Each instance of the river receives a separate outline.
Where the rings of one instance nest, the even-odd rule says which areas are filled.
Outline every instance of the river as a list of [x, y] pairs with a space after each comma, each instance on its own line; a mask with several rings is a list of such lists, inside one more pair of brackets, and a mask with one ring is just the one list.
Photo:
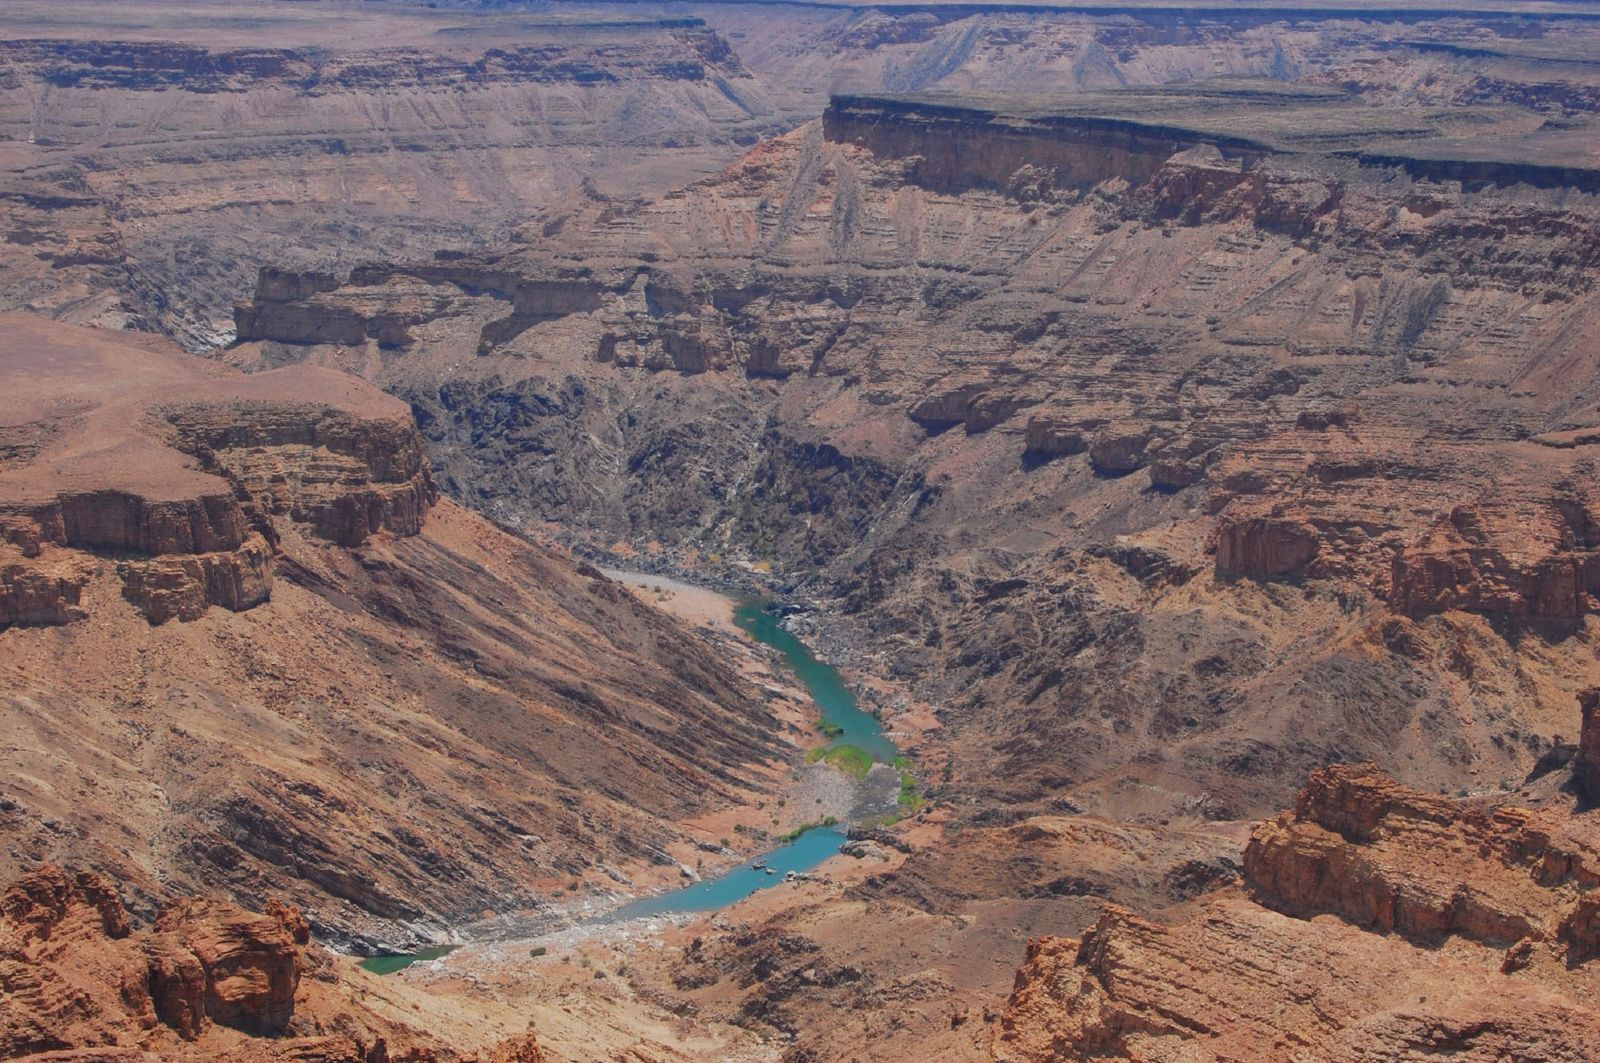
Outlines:
[[[715, 911], [784, 881], [785, 874], [809, 872], [837, 853], [846, 841], [845, 832], [830, 825], [811, 828], [781, 847], [719, 875], [677, 890], [638, 899], [584, 921], [581, 925], [601, 925], [646, 918]], [[736, 601], [733, 622], [758, 642], [774, 648], [807, 691], [821, 718], [831, 726], [827, 750], [848, 746], [864, 751], [873, 762], [892, 763], [898, 754], [895, 745], [886, 737], [877, 718], [862, 708], [837, 669], [818, 660], [801, 640], [788, 632], [760, 600]], [[361, 966], [380, 974], [394, 973], [414, 962], [436, 958], [448, 952], [451, 946], [440, 946], [412, 954], [376, 956], [363, 961]], [[670, 590], [675, 587], [701, 595], [705, 590], [662, 577], [607, 570], [608, 577], [636, 586]]]

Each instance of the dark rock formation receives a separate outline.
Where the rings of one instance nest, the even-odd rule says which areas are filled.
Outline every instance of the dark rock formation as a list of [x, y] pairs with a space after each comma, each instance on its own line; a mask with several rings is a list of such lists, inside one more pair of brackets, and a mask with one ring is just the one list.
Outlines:
[[1287, 576], [1299, 572], [1317, 556], [1319, 539], [1316, 529], [1301, 521], [1279, 517], [1254, 517], [1245, 519], [1223, 520], [1218, 529], [1216, 567], [1218, 574], [1263, 579]]
[[1581, 727], [1579, 740], [1571, 764], [1574, 781], [1580, 793], [1592, 803], [1600, 803], [1600, 689], [1591, 688], [1580, 693], [1578, 697], [1581, 715]]

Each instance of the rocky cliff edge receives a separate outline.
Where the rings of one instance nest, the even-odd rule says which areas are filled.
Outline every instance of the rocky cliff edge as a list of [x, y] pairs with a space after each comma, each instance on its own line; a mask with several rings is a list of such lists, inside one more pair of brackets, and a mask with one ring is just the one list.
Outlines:
[[274, 551], [280, 522], [293, 521], [323, 540], [353, 547], [375, 534], [414, 535], [437, 496], [408, 408], [371, 387], [336, 372], [301, 366], [248, 377], [202, 362], [154, 339], [58, 325], [23, 315], [5, 315], [0, 326], [0, 625], [68, 623], [86, 616], [84, 597], [103, 575], [113, 574], [123, 596], [152, 623], [195, 619], [214, 606], [239, 611], [258, 605], [271, 595]]

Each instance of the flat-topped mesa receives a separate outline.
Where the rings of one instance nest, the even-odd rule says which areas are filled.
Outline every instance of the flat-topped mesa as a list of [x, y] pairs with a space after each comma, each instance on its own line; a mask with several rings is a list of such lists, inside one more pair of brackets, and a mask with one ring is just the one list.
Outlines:
[[197, 619], [213, 605], [240, 612], [269, 600], [281, 519], [304, 525], [311, 535], [345, 546], [358, 546], [373, 534], [416, 535], [437, 495], [414, 423], [404, 405], [345, 375], [303, 367], [250, 376], [222, 370], [150, 339], [62, 326], [16, 314], [6, 319], [7, 341], [0, 345], [0, 376], [9, 388], [0, 418], [28, 427], [41, 442], [0, 468], [0, 625], [66, 623], [87, 617], [90, 586], [108, 558], [124, 594], [150, 622]]
[[[320, 47], [225, 48], [161, 41], [87, 41], [40, 38], [0, 42], [0, 57], [10, 67], [36, 77], [53, 87], [155, 91], [174, 89], [192, 93], [238, 93], [275, 82], [307, 95], [360, 87], [483, 86], [498, 82], [587, 84], [625, 80], [699, 81], [718, 76], [742, 76], [746, 74], [728, 43], [695, 17], [584, 22], [571, 19], [552, 20], [550, 40], [536, 45], [448, 51], [416, 47], [389, 47], [339, 54]], [[636, 35], [627, 49], [613, 47], [617, 35]]]
[[1245, 137], [1203, 133], [1173, 125], [1110, 116], [1038, 113], [1010, 114], [973, 104], [891, 96], [833, 96], [823, 116], [824, 136], [831, 142], [859, 145], [881, 157], [907, 160], [910, 181], [938, 192], [958, 192], [980, 187], [1000, 189], [1023, 198], [1057, 189], [1086, 188], [1117, 177], [1136, 185], [1147, 183], [1170, 158], [1182, 151], [1208, 144], [1234, 160], [1251, 162], [1271, 153], [1272, 147]]

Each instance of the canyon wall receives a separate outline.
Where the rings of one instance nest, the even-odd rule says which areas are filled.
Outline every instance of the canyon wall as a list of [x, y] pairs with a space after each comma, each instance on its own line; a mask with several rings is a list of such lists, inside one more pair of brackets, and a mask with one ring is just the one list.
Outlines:
[[[155, 0], [124, 0], [116, 26], [100, 29], [64, 18], [45, 0], [19, 0], [5, 11], [0, 82], [0, 218], [6, 226], [5, 308], [32, 308], [69, 321], [163, 331], [194, 351], [231, 340], [229, 306], [248, 294], [261, 264], [324, 272], [493, 244], [533, 217], [538, 239], [550, 239], [588, 207], [654, 197], [728, 164], [750, 145], [823, 113], [832, 92], [855, 99], [933, 90], [947, 94], [1059, 94], [1217, 78], [1272, 79], [1279, 86], [1356, 91], [1384, 104], [1437, 107], [1514, 102], [1562, 121], [1594, 113], [1600, 88], [1580, 57], [1595, 30], [1584, 18], [1512, 21], [1486, 11], [1476, 21], [1399, 12], [1349, 19], [1330, 9], [1285, 19], [1283, 11], [1082, 11], [985, 5], [887, 11], [712, 3], [660, 18], [628, 5], [573, 13], [391, 4], [286, 8], [270, 1], [192, 8], [180, 20]], [[1511, 175], [1504, 159], [1417, 152], [1378, 143], [1361, 157], [1433, 180], [1450, 180], [1475, 165], [1483, 181], [1537, 180], [1568, 188], [1593, 179], [1589, 169], [1524, 152]], [[1149, 170], [1150, 135], [1126, 132], [1119, 166]], [[1109, 172], [1085, 155], [1073, 180]], [[1022, 175], [1016, 189], [1029, 196], [1040, 175]], [[1245, 129], [1229, 134], [1240, 145], [1256, 139]], [[1187, 143], [1181, 128], [1155, 137]]]
[[1205, 143], [1232, 158], [1248, 162], [1271, 152], [1266, 144], [1235, 136], [1203, 137], [1192, 129], [1104, 116], [1006, 115], [958, 104], [942, 105], [927, 99], [836, 96], [823, 114], [823, 133], [830, 142], [858, 145], [881, 157], [917, 159], [906, 176], [917, 185], [942, 193], [957, 193], [975, 187], [1001, 188], [1025, 197], [1060, 188], [1088, 188], [1113, 178], [1144, 185], [1176, 153]]
[[0, 309], [36, 309], [68, 321], [161, 331], [196, 351], [230, 339], [229, 307], [246, 293], [263, 258], [304, 268], [350, 267], [384, 255], [418, 256], [503, 238], [514, 224], [567, 201], [663, 190], [713, 170], [779, 123], [765, 94], [722, 37], [695, 18], [452, 15], [427, 8], [286, 9], [269, 3], [194, 9], [179, 22], [162, 6], [134, 3], [110, 28], [64, 22], [29, 4], [7, 10], [0, 56], [0, 134], [10, 145], [0, 161], [0, 213], [12, 251], [3, 265], [7, 294]]
[[1581, 1060], [1596, 1052], [1600, 1023], [1590, 1008], [1596, 949], [1593, 888], [1599, 883], [1593, 818], [1559, 806], [1533, 811], [1502, 800], [1454, 801], [1397, 785], [1370, 766], [1338, 766], [1315, 772], [1294, 809], [1257, 826], [1244, 853], [1243, 887], [1221, 889], [1169, 924], [1151, 921], [1124, 908], [1107, 907], [1079, 939], [1034, 939], [994, 1035], [995, 1056], [1010, 1061], [1074, 1058], [1111, 1051], [1131, 1059], [1169, 1058], [1176, 1050], [1200, 1059], [1228, 1058], [1238, 1051], [1263, 1060], [1315, 1055], [1419, 1060], [1441, 1050], [1468, 1059], [1501, 1059], [1532, 1051], [1547, 1058]]
[[[438, 498], [416, 425], [405, 405], [347, 374], [301, 365], [245, 376], [150, 338], [6, 314], [0, 350], [0, 413], [14, 440], [0, 469], [0, 629], [8, 676], [2, 709], [12, 737], [0, 810], [9, 873], [64, 860], [114, 881], [134, 913], [150, 919], [177, 894], [233, 898], [257, 909], [280, 896], [299, 906], [323, 940], [364, 952], [421, 945], [495, 906], [540, 910], [553, 897], [612, 882], [599, 867], [649, 863], [664, 851], [690, 860], [701, 837], [681, 824], [706, 811], [761, 799], [778, 739], [762, 698], [720, 651], [597, 574]], [[202, 1021], [190, 960], [174, 953], [170, 1013]], [[224, 1022], [230, 1006], [210, 1000], [203, 1015]]]
[[[757, 148], [722, 174], [621, 214], [597, 207], [562, 240], [353, 272], [347, 279], [265, 273], [227, 360], [255, 369], [303, 360], [358, 368], [415, 407], [445, 490], [512, 521], [556, 522], [592, 550], [627, 541], [685, 559], [730, 556], [771, 565], [884, 649], [881, 668], [938, 708], [976, 789], [1032, 805], [1067, 785], [1114, 805], [1119, 779], [1183, 779], [1166, 801], [1202, 803], [1222, 818], [1275, 807], [1302, 774], [1329, 760], [1377, 759], [1413, 784], [1441, 785], [1462, 770], [1518, 777], [1571, 725], [1570, 689], [1597, 679], [1587, 657], [1594, 505], [1583, 485], [1600, 386], [1574, 337], [1592, 328], [1600, 211], [1582, 189], [1425, 176], [1360, 154], [1400, 136], [1414, 157], [1560, 158], [1574, 147], [1564, 132], [1516, 110], [1375, 107], [1324, 85], [1205, 83], [1079, 96], [1054, 109], [1026, 100], [841, 96], [824, 120]], [[1503, 622], [1539, 626], [1550, 655], [1520, 658], [1495, 647]], [[1307, 695], [1321, 706], [1293, 719], [1286, 706]], [[324, 329], [349, 327], [348, 342], [326, 343]]]

